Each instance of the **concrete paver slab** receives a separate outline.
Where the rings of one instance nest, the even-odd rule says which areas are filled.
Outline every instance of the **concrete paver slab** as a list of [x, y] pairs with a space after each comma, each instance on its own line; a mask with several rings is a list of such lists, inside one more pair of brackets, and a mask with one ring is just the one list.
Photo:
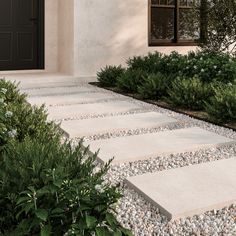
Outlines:
[[101, 100], [108, 99], [112, 99], [116, 98], [114, 95], [106, 93], [96, 92], [98, 93], [88, 93], [85, 95], [84, 93], [72, 94], [63, 95], [47, 96], [34, 97], [30, 97], [27, 99], [30, 104], [34, 105], [38, 105], [47, 104], [48, 106], [59, 105], [64, 105], [75, 104], [84, 103], [95, 102]]
[[65, 106], [48, 107], [49, 119], [52, 120], [59, 120], [72, 118], [81, 117], [89, 115], [93, 116], [94, 115], [110, 114], [124, 112], [129, 112], [129, 111], [141, 109], [141, 106], [139, 106], [130, 102], [124, 101], [110, 101], [108, 102], [101, 103], [85, 104], [77, 104]]
[[56, 87], [48, 88], [30, 89], [22, 90], [22, 92], [24, 92], [28, 94], [28, 95], [32, 97], [33, 96], [50, 96], [64, 94], [74, 94], [90, 92], [94, 92], [99, 91], [92, 87], [89, 87], [75, 86], [73, 87]]
[[105, 140], [89, 141], [84, 144], [86, 145], [90, 145], [91, 152], [95, 152], [100, 148], [100, 152], [98, 158], [102, 161], [106, 162], [114, 156], [115, 158], [113, 163], [134, 162], [133, 161], [141, 160], [161, 155], [176, 153], [179, 153], [201, 149], [209, 147], [215, 147], [223, 145], [228, 144], [234, 143], [234, 140], [224, 137], [197, 127], [187, 128], [155, 133], [144, 134], [132, 136], [121, 137]]
[[128, 130], [142, 128], [151, 128], [160, 126], [165, 125], [171, 123], [177, 122], [177, 120], [157, 112], [148, 112], [146, 113], [142, 113], [126, 115], [122, 115], [116, 116], [91, 119], [81, 120], [74, 120], [64, 121], [61, 123], [61, 127], [69, 136], [71, 138], [86, 136], [108, 132], [112, 132], [122, 130]]
[[156, 173], [146, 174], [134, 177], [130, 177], [126, 181], [128, 185], [135, 189], [149, 201], [156, 206], [170, 219], [175, 219], [192, 216], [198, 214], [200, 214], [209, 210], [219, 209], [233, 204], [236, 200], [236, 158], [217, 161], [191, 166], [168, 170]]

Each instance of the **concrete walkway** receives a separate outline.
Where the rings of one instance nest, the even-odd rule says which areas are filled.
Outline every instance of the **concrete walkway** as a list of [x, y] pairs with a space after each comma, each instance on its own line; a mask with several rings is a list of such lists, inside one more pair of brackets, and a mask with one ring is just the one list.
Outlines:
[[[61, 122], [61, 126], [71, 139], [85, 137], [86, 145], [91, 145], [91, 151], [95, 152], [100, 148], [99, 160], [107, 161], [114, 156], [113, 165], [148, 160], [157, 156], [164, 156], [168, 154], [191, 152], [208, 148], [214, 148], [234, 144], [235, 140], [205, 129], [201, 127], [193, 127], [183, 120], [173, 117], [172, 113], [162, 109], [158, 110], [141, 102], [100, 89], [84, 83], [82, 85], [74, 79], [69, 81], [61, 79], [57, 81], [50, 80], [42, 83], [38, 81], [28, 83], [24, 81], [21, 85], [21, 89], [29, 94], [29, 103], [39, 105], [44, 102], [48, 108], [49, 119]], [[154, 173], [127, 178], [126, 183], [146, 199], [161, 210], [169, 218], [186, 217], [229, 205], [236, 201], [236, 187], [235, 156], [228, 160], [211, 162], [203, 164]]]

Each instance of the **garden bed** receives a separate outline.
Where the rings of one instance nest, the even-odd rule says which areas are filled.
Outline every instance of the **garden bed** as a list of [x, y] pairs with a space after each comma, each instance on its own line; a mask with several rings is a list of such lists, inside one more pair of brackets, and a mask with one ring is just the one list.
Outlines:
[[211, 118], [205, 111], [197, 111], [180, 108], [175, 107], [171, 104], [163, 100], [157, 100], [159, 101], [148, 99], [144, 99], [137, 93], [131, 93], [125, 92], [116, 87], [106, 87], [102, 86], [100, 82], [91, 82], [90, 84], [101, 88], [121, 94], [125, 96], [131, 97], [141, 101], [143, 101], [153, 105], [157, 105], [157, 106], [177, 112], [182, 114], [187, 115], [193, 118], [204, 121], [209, 122], [222, 127], [231, 129], [234, 131], [236, 131], [236, 122], [232, 122], [226, 123], [218, 122], [212, 119]]
[[147, 56], [137, 56], [128, 59], [126, 68], [119, 66], [107, 66], [103, 68], [97, 73], [98, 83], [91, 84], [128, 96], [180, 113], [224, 127], [236, 130], [236, 59], [234, 56], [220, 52], [198, 51], [196, 52], [189, 52], [186, 56], [173, 52], [169, 55], [164, 55], [157, 52], [148, 54]]

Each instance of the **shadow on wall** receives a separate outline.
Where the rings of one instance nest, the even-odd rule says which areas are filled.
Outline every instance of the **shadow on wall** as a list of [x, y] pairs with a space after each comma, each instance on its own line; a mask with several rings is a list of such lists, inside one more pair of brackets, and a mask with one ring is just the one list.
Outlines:
[[169, 53], [174, 50], [184, 53], [195, 48], [191, 47], [148, 47], [148, 1], [140, 0], [131, 0], [127, 1], [121, 0], [98, 0], [100, 1], [92, 0], [80, 0], [80, 9], [84, 9], [79, 21], [80, 27], [84, 30], [80, 30], [79, 43], [79, 62], [80, 74], [87, 76], [95, 75], [98, 70], [108, 64], [125, 64], [127, 58], [137, 55], [144, 55], [151, 51], [159, 51], [165, 53]]

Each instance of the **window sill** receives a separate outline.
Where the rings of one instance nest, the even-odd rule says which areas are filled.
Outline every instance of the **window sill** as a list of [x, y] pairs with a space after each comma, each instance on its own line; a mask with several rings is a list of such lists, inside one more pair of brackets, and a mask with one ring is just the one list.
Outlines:
[[198, 46], [199, 44], [198, 42], [188, 41], [189, 42], [184, 41], [182, 42], [177, 42], [179, 43], [171, 42], [149, 42], [149, 46], [151, 47], [160, 46], [171, 46], [169, 47], [174, 46]]

